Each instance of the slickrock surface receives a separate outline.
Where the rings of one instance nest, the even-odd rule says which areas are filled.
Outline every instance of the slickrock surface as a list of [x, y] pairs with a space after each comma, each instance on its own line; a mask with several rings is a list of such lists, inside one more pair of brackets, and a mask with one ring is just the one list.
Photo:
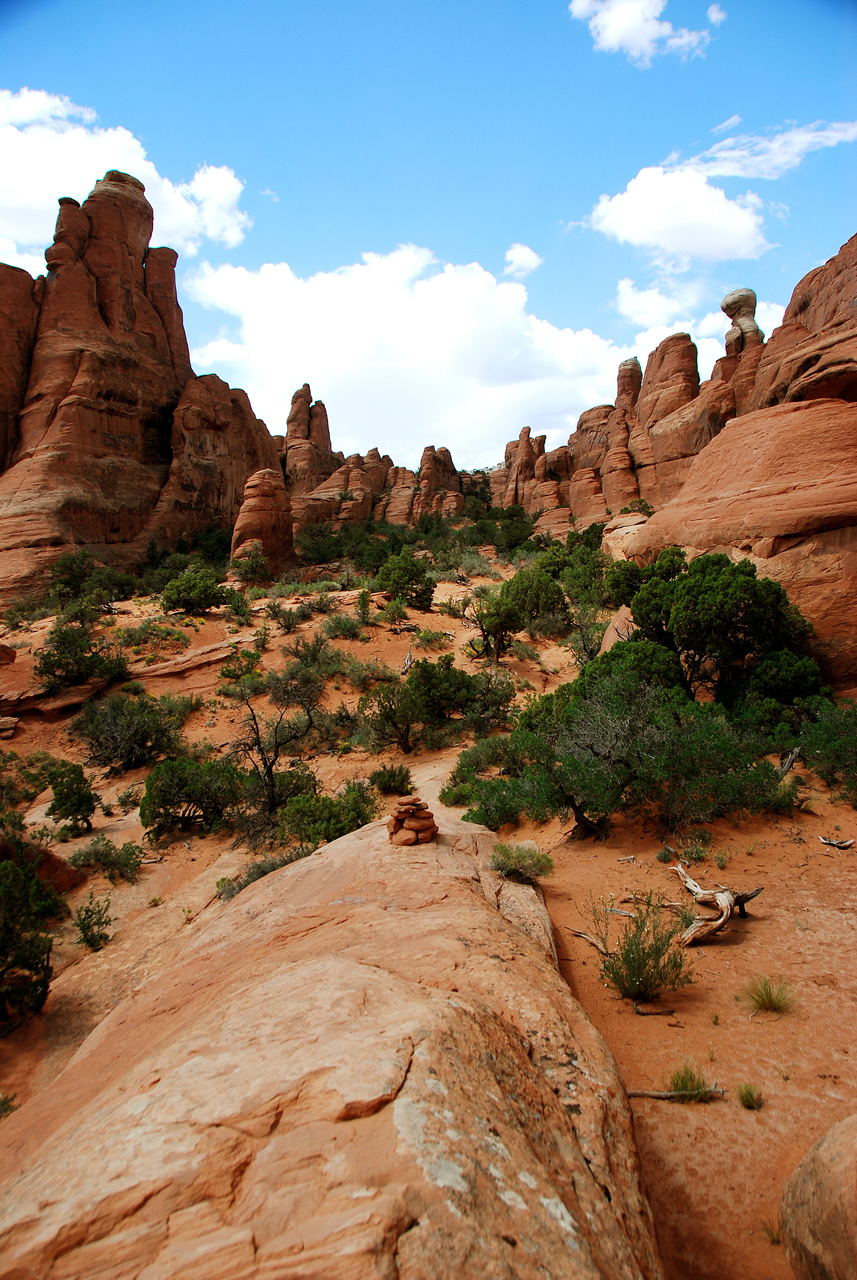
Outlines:
[[255, 419], [245, 393], [232, 390], [213, 374], [197, 379], [192, 373], [175, 286], [176, 253], [166, 248], [148, 249], [153, 216], [141, 182], [112, 170], [96, 186], [82, 206], [67, 197], [61, 200], [54, 242], [46, 252], [48, 275], [34, 282], [23, 272], [0, 266], [0, 469], [0, 543], [4, 551], [0, 580], [0, 596], [6, 598], [36, 585], [62, 550], [87, 546], [102, 560], [115, 563], [141, 559], [151, 538], [162, 546], [214, 523], [229, 524], [236, 518], [246, 477], [266, 466], [277, 466], [276, 450], [264, 424]]
[[2, 1124], [2, 1275], [10, 1278], [110, 1276], [115, 1280], [256, 1280], [469, 1277], [616, 1277], [653, 1280], [661, 1276], [648, 1205], [642, 1190], [625, 1092], [609, 1052], [568, 991], [544, 945], [545, 916], [536, 893], [515, 908], [516, 927], [503, 916], [503, 882], [484, 869], [495, 838], [483, 829], [444, 817], [438, 842], [402, 853], [388, 844], [384, 823], [376, 823], [253, 885], [204, 925], [173, 963], [119, 1004], [87, 1039], [61, 1075]]
[[857, 1274], [857, 1114], [832, 1126], [803, 1159], [786, 1185], [782, 1208], [783, 1234], [787, 1255], [798, 1280], [849, 1280]]
[[418, 796], [405, 796], [398, 801], [387, 822], [390, 843], [397, 846], [409, 846], [431, 842], [438, 833], [438, 826], [426, 802]]

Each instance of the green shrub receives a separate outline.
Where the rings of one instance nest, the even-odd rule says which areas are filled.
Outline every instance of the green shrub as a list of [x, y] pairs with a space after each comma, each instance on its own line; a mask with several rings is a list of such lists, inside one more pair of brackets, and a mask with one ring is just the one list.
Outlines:
[[261, 583], [269, 583], [273, 577], [272, 571], [261, 541], [256, 540], [241, 547], [241, 556], [230, 559], [229, 568], [244, 584]]
[[322, 626], [322, 633], [330, 639], [346, 639], [353, 640], [362, 638], [361, 624], [358, 619], [348, 615], [340, 614], [333, 614], [324, 619]]
[[161, 601], [164, 612], [168, 613], [175, 610], [181, 610], [193, 614], [204, 614], [208, 609], [225, 603], [224, 589], [218, 582], [214, 571], [210, 566], [200, 562], [194, 562], [181, 574], [166, 584], [161, 594]]
[[64, 760], [58, 760], [49, 767], [48, 778], [54, 795], [46, 813], [52, 818], [70, 822], [74, 831], [82, 828], [89, 832], [92, 828], [91, 819], [100, 798], [92, 789], [81, 765]]
[[217, 896], [225, 901], [229, 901], [246, 888], [260, 879], [311, 854], [314, 850], [308, 846], [297, 846], [283, 853], [259, 856], [255, 858], [241, 875], [235, 878], [223, 878], [216, 883]]
[[44, 646], [38, 651], [34, 664], [34, 675], [47, 693], [52, 693], [65, 686], [78, 684], [93, 679], [110, 679], [122, 677], [128, 672], [125, 658], [107, 642], [94, 639], [89, 625], [57, 619], [48, 636]]
[[387, 622], [395, 624], [406, 619], [408, 615], [403, 598], [397, 596], [387, 604], [382, 611], [382, 615]]
[[143, 827], [158, 837], [176, 827], [187, 828], [196, 825], [213, 829], [239, 806], [245, 794], [245, 779], [233, 763], [227, 760], [212, 759], [200, 761], [180, 757], [158, 763], [149, 775], [140, 808], [140, 820]]
[[490, 861], [490, 867], [505, 878], [528, 884], [536, 883], [540, 878], [551, 874], [554, 868], [553, 859], [546, 854], [541, 853], [534, 844], [511, 845], [502, 842], [495, 845]]
[[90, 890], [88, 901], [80, 906], [73, 916], [73, 922], [77, 930], [79, 944], [84, 945], [95, 951], [100, 950], [109, 941], [110, 935], [108, 931], [114, 919], [109, 914], [110, 902], [109, 896], [102, 900], [96, 899], [92, 891]]
[[120, 629], [118, 633], [119, 644], [137, 650], [147, 648], [156, 653], [186, 648], [190, 645], [190, 637], [180, 629], [162, 624], [153, 619], [146, 619], [139, 626]]
[[377, 808], [377, 797], [367, 782], [349, 780], [340, 796], [329, 796], [321, 794], [308, 794], [295, 797], [284, 806], [279, 815], [281, 827], [285, 835], [313, 848], [324, 842], [330, 842], [366, 824], [374, 818]]
[[227, 683], [219, 692], [230, 694], [234, 692], [236, 685], [255, 694], [263, 688], [264, 678], [260, 665], [260, 653], [255, 647], [251, 649], [241, 649], [233, 645], [230, 655], [220, 670], [220, 678]]
[[62, 899], [38, 878], [34, 864], [5, 861], [0, 862], [0, 1026], [24, 1015], [41, 1009], [47, 997], [52, 971], [50, 960], [53, 939], [44, 930], [45, 923], [68, 912]]
[[222, 601], [226, 608], [226, 615], [229, 621], [239, 627], [249, 626], [252, 622], [252, 615], [248, 598], [244, 593], [231, 587], [224, 587]]
[[344, 674], [353, 687], [361, 692], [365, 692], [373, 686], [379, 683], [389, 683], [398, 681], [398, 674], [384, 663], [376, 659], [370, 659], [364, 662], [350, 654], [344, 654]]
[[390, 593], [394, 599], [401, 598], [405, 603], [423, 611], [430, 611], [434, 590], [434, 583], [429, 576], [430, 565], [426, 560], [415, 558], [412, 547], [406, 546], [396, 555], [391, 555], [379, 568], [377, 578], [379, 589]]
[[81, 869], [91, 869], [100, 871], [108, 877], [113, 884], [121, 878], [131, 883], [136, 882], [143, 859], [143, 851], [139, 844], [129, 841], [118, 848], [115, 843], [103, 834], [99, 834], [86, 846], [72, 854], [68, 860], [71, 866]]
[[110, 765], [126, 770], [135, 768], [163, 755], [168, 756], [178, 754], [181, 748], [181, 732], [185, 719], [202, 704], [198, 697], [165, 695], [156, 699], [147, 695], [131, 696], [118, 692], [105, 698], [87, 703], [81, 713], [72, 723], [72, 731], [87, 744], [92, 762], [101, 765]]
[[819, 706], [815, 722], [806, 726], [802, 734], [802, 753], [806, 761], [830, 787], [840, 786], [844, 798], [857, 808], [857, 705], [849, 701], [839, 704], [827, 703]]
[[276, 600], [270, 600], [266, 607], [266, 616], [284, 632], [288, 634], [294, 631], [299, 624], [300, 620], [297, 609], [287, 608], [282, 605]]
[[370, 592], [366, 589], [362, 589], [359, 594], [357, 601], [357, 616], [360, 622], [364, 626], [371, 625], [371, 599]]
[[369, 774], [369, 783], [382, 794], [409, 795], [413, 790], [413, 782], [410, 769], [404, 766], [385, 765]]
[[427, 629], [417, 630], [414, 636], [414, 644], [419, 648], [437, 651], [438, 650], [449, 648], [452, 642], [447, 634], [442, 631]]
[[[633, 906], [631, 917], [615, 948], [602, 958], [601, 973], [625, 998], [646, 1002], [655, 999], [662, 992], [677, 989], [693, 981], [686, 954], [674, 941], [683, 924], [673, 916], [666, 916], [663, 900], [651, 893]], [[593, 907], [597, 934], [606, 946], [608, 922], [608, 908], [603, 903]]]

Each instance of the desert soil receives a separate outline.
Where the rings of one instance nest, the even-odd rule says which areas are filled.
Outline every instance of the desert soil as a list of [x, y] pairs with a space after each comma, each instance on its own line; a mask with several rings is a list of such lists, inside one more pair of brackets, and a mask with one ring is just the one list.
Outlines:
[[[542, 885], [555, 928], [563, 976], [615, 1054], [629, 1090], [659, 1090], [682, 1060], [691, 1059], [726, 1096], [702, 1106], [636, 1098], [632, 1102], [640, 1151], [668, 1280], [779, 1280], [792, 1274], [781, 1245], [772, 1242], [784, 1180], [829, 1125], [857, 1110], [857, 968], [854, 961], [856, 853], [826, 848], [817, 837], [857, 837], [857, 812], [834, 799], [814, 777], [804, 774], [804, 808], [790, 817], [710, 824], [713, 840], [704, 862], [690, 870], [703, 883], [765, 890], [724, 933], [689, 951], [695, 982], [643, 1010], [672, 1012], [641, 1017], [601, 979], [599, 954], [572, 931], [592, 931], [587, 915], [589, 899], [613, 896], [616, 908], [637, 893], [659, 892], [674, 902], [686, 897], [673, 872], [655, 856], [669, 837], [646, 822], [618, 819], [605, 842], [570, 842], [560, 822], [503, 830], [502, 839], [533, 839], [554, 858], [555, 871]], [[250, 855], [224, 835], [180, 838], [149, 852], [138, 883], [112, 886], [96, 877], [70, 895], [72, 908], [93, 888], [98, 896], [110, 893], [115, 935], [103, 952], [83, 954], [68, 923], [60, 927], [54, 951], [55, 977], [44, 1012], [0, 1042], [0, 1092], [16, 1093], [19, 1104], [50, 1082], [106, 1012], [170, 961], [205, 914], [220, 909], [215, 881], [240, 871]], [[196, 692], [207, 700], [186, 726], [187, 735], [225, 751], [240, 713], [217, 693], [219, 669], [229, 642], [251, 643], [253, 627], [236, 631], [215, 613], [189, 633], [193, 649], [149, 665], [142, 676], [150, 692]], [[434, 805], [459, 749], [407, 756], [321, 753], [308, 761], [329, 789], [387, 763], [407, 763], [419, 792]], [[33, 711], [22, 717], [10, 746], [20, 754], [40, 749], [84, 761], [82, 745], [67, 735], [70, 713], [50, 720]], [[540, 661], [509, 661], [522, 697], [546, 691], [575, 674], [569, 650], [539, 641]], [[371, 629], [369, 642], [334, 642], [362, 659], [377, 657], [399, 671], [414, 637], [381, 625]], [[764, 974], [789, 983], [795, 1006], [784, 1015], [756, 1014], [743, 994], [749, 980]], [[4, 694], [32, 685], [32, 651], [50, 623], [3, 638], [19, 646], [18, 661], [1, 674]], [[118, 842], [142, 837], [136, 810], [125, 816], [117, 808], [112, 818], [97, 817], [96, 828]], [[460, 652], [469, 632], [449, 616], [411, 614], [420, 625], [451, 632], [459, 664], [476, 669]], [[95, 774], [96, 789], [108, 800], [146, 775], [141, 771], [115, 778]], [[749, 1082], [761, 1090], [765, 1104], [750, 1112], [737, 1101], [736, 1087]], [[155, 609], [146, 602], [126, 606], [118, 624], [130, 625]], [[221, 645], [218, 661], [185, 662], [193, 650]], [[50, 792], [33, 802], [27, 821], [43, 822]], [[330, 697], [355, 706], [358, 697], [345, 681]], [[274, 628], [265, 664], [278, 664], [281, 639]], [[464, 590], [441, 583], [439, 599]], [[318, 618], [300, 629], [308, 635], [318, 626]], [[82, 841], [56, 847], [67, 855]], [[413, 647], [413, 657], [438, 656]], [[253, 624], [264, 621], [261, 604]]]

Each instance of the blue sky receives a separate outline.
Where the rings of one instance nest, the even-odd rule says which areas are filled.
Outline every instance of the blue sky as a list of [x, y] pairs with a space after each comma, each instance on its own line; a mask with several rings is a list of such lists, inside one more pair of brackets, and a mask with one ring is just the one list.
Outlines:
[[82, 198], [108, 167], [125, 168], [143, 178], [156, 212], [155, 240], [180, 249], [179, 288], [197, 372], [214, 370], [246, 390], [273, 432], [282, 431], [291, 392], [306, 379], [328, 406], [335, 444], [349, 452], [377, 446], [414, 465], [424, 444], [449, 445], [459, 466], [491, 464], [525, 423], [548, 434], [549, 448], [564, 442], [583, 408], [612, 398], [617, 363], [631, 353], [642, 357], [668, 332], [689, 328], [698, 342], [703, 377], [722, 348], [721, 297], [738, 284], [757, 289], [763, 328], [775, 324], [798, 279], [857, 231], [857, 6], [849, 0], [529, 0], [435, 0], [208, 3], [0, 0], [0, 258], [36, 270], [62, 194]]

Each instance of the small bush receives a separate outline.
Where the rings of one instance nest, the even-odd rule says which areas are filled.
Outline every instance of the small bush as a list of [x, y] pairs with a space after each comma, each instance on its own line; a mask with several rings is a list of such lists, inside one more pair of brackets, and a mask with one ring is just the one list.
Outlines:
[[98, 952], [109, 941], [110, 935], [108, 931], [114, 919], [109, 914], [110, 900], [109, 896], [102, 900], [96, 899], [91, 889], [88, 901], [80, 906], [74, 915], [73, 921], [78, 933], [78, 943]]
[[51, 630], [44, 645], [37, 653], [34, 664], [34, 675], [47, 693], [52, 693], [66, 686], [78, 684], [91, 679], [107, 680], [124, 676], [128, 672], [125, 657], [105, 642], [93, 638], [90, 626], [85, 622], [70, 622], [58, 618]]
[[788, 984], [785, 980], [774, 981], [766, 975], [761, 975], [751, 980], [745, 989], [744, 994], [749, 1001], [758, 1011], [782, 1014], [789, 1011], [793, 1007], [794, 999]]
[[253, 620], [250, 608], [250, 603], [245, 594], [231, 587], [225, 587], [223, 591], [222, 603], [226, 606], [227, 619], [237, 626], [249, 626]]
[[124, 647], [131, 648], [135, 651], [145, 648], [157, 654], [163, 651], [172, 652], [186, 648], [191, 644], [190, 637], [178, 628], [161, 624], [154, 619], [150, 618], [144, 620], [139, 626], [120, 629], [118, 633], [119, 643]]
[[280, 812], [281, 827], [284, 834], [314, 849], [323, 842], [330, 842], [370, 822], [377, 811], [377, 797], [366, 781], [348, 781], [341, 795], [305, 794], [292, 798]]
[[140, 823], [157, 838], [176, 827], [187, 828], [197, 825], [215, 829], [241, 802], [244, 792], [244, 777], [231, 761], [215, 759], [201, 761], [179, 758], [163, 761], [155, 766], [148, 778], [140, 809]]
[[535, 845], [530, 844], [512, 845], [500, 842], [496, 844], [490, 860], [491, 869], [497, 871], [505, 878], [527, 884], [534, 884], [542, 877], [550, 875], [554, 868], [553, 860], [546, 854], [541, 853]]
[[761, 1092], [755, 1085], [748, 1083], [743, 1083], [737, 1087], [737, 1097], [742, 1107], [749, 1110], [761, 1110], [763, 1105], [763, 1096]]
[[54, 798], [46, 811], [49, 817], [70, 822], [72, 834], [82, 830], [90, 831], [92, 827], [91, 819], [100, 798], [92, 789], [81, 765], [64, 760], [58, 760], [49, 768], [48, 775]]
[[229, 901], [250, 885], [281, 868], [307, 856], [314, 851], [309, 846], [301, 845], [280, 854], [256, 857], [241, 876], [234, 878], [223, 878], [216, 883], [217, 896], [225, 901]]
[[369, 783], [382, 794], [409, 795], [413, 790], [413, 781], [409, 767], [403, 766], [385, 765], [369, 774]]
[[343, 639], [356, 640], [362, 637], [361, 623], [357, 618], [343, 614], [334, 614], [326, 617], [322, 625], [322, 633], [330, 639]]
[[269, 583], [273, 576], [272, 571], [261, 541], [255, 540], [246, 546], [241, 548], [242, 554], [230, 560], [229, 568], [244, 584], [261, 583]]
[[435, 651], [449, 648], [452, 642], [445, 632], [428, 629], [417, 630], [414, 636], [414, 643], [418, 648], [431, 650]]
[[117, 798], [117, 803], [123, 814], [127, 814], [133, 810], [139, 807], [142, 793], [142, 788], [138, 785], [133, 785], [120, 792]]
[[[681, 922], [666, 916], [663, 901], [650, 892], [646, 898], [635, 905], [631, 917], [614, 951], [602, 958], [601, 973], [625, 998], [647, 1002], [653, 1000], [663, 991], [677, 989], [693, 981], [686, 954], [673, 943], [682, 926]], [[594, 909], [599, 935], [606, 941], [608, 908], [603, 905]]]
[[691, 1060], [687, 1059], [671, 1073], [667, 1088], [678, 1096], [670, 1100], [681, 1103], [687, 1103], [691, 1102], [704, 1103], [709, 1102], [716, 1096], [704, 1075]]
[[198, 697], [165, 695], [157, 699], [145, 695], [133, 696], [118, 692], [103, 699], [87, 703], [82, 712], [72, 723], [72, 731], [87, 744], [92, 762], [101, 765], [109, 765], [128, 770], [147, 763], [159, 756], [177, 754], [181, 746], [181, 730], [185, 719], [202, 704]]
[[408, 616], [404, 601], [400, 596], [390, 601], [383, 610], [382, 615], [387, 622], [394, 623], [405, 620]]
[[295, 630], [301, 620], [297, 609], [284, 607], [276, 600], [271, 600], [266, 607], [266, 616], [284, 632], [288, 634]]
[[200, 562], [196, 562], [189, 565], [185, 572], [166, 584], [161, 595], [162, 607], [165, 613], [180, 610], [194, 614], [204, 614], [208, 609], [223, 604], [225, 600], [225, 590], [218, 582], [213, 569], [209, 566]]
[[99, 834], [86, 846], [70, 856], [68, 860], [71, 866], [80, 869], [92, 869], [100, 871], [108, 877], [112, 883], [122, 879], [132, 883], [136, 882], [143, 859], [143, 850], [139, 845], [129, 841], [123, 844], [120, 848], [104, 834]]

